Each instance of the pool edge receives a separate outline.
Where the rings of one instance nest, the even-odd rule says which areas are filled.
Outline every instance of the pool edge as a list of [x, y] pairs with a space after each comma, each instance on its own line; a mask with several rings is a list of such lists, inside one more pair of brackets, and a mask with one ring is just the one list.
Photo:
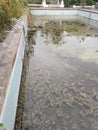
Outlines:
[[25, 16], [27, 15], [23, 16], [23, 20], [24, 20], [22, 24], [25, 26], [23, 28], [19, 30], [21, 34], [19, 41], [19, 45], [17, 51], [17, 52], [14, 64], [12, 70], [9, 80], [8, 86], [7, 89], [8, 87], [6, 94], [6, 95], [2, 109], [0, 117], [0, 122], [4, 124], [4, 126], [6, 129], [7, 130], [13, 130], [14, 128], [15, 119], [16, 115], [17, 105], [19, 93], [20, 85], [22, 71], [22, 67], [23, 63], [24, 55], [26, 43], [27, 29], [28, 25], [27, 20], [27, 16]]

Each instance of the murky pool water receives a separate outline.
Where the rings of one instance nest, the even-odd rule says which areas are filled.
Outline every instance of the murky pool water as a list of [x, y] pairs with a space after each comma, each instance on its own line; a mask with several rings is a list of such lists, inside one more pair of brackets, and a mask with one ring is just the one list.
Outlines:
[[[33, 35], [29, 37], [29, 52], [27, 68], [25, 80], [22, 86], [22, 91], [20, 97], [23, 96], [23, 99], [20, 98], [19, 107], [21, 103], [22, 110], [21, 112], [20, 107], [18, 110], [15, 129], [17, 130], [21, 129], [22, 130], [98, 130], [98, 30], [92, 28], [80, 22], [73, 21], [69, 21], [49, 20], [42, 20], [42, 24], [37, 24], [41, 18], [36, 17], [35, 20], [34, 25], [32, 28]], [[19, 129], [19, 124], [22, 126]]]

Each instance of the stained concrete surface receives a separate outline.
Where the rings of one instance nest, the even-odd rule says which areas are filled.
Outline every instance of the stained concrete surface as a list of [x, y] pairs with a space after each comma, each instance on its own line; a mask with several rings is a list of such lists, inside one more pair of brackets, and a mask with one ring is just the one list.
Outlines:
[[[4, 103], [4, 102], [6, 94], [8, 88], [7, 87], [9, 83], [9, 81], [13, 67], [15, 60], [15, 59], [17, 52], [18, 47], [20, 38], [22, 33], [22, 29], [23, 27], [17, 24], [18, 25], [14, 25], [17, 27], [17, 30], [16, 30], [12, 28], [12, 30], [10, 30], [10, 31], [7, 35], [7, 36], [4, 41], [3, 40], [0, 44], [0, 114]], [[23, 19], [20, 19], [20, 22], [23, 22]]]

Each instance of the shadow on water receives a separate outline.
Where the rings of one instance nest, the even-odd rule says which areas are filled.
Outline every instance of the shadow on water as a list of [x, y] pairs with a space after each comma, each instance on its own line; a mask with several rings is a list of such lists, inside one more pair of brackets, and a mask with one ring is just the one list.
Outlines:
[[[98, 43], [97, 30], [89, 27], [89, 28], [84, 24], [80, 22], [70, 21], [65, 21], [49, 20], [51, 21], [46, 20], [43, 24], [37, 25], [35, 24], [32, 28], [28, 40], [29, 40], [27, 58], [28, 64], [24, 64], [24, 70], [26, 67], [26, 74], [23, 73], [23, 78], [25, 75], [25, 80], [22, 80], [21, 86], [20, 97], [19, 102], [19, 106], [22, 102], [22, 108], [18, 107], [15, 130], [98, 130], [98, 54], [95, 49], [98, 49]], [[35, 19], [36, 23], [38, 22], [39, 18]]]

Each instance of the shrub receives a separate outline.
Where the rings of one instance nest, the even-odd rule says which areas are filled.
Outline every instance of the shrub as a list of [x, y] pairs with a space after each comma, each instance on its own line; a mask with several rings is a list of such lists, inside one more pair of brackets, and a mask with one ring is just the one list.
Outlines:
[[12, 18], [15, 17], [16, 17], [16, 18], [20, 16], [22, 12], [22, 10], [26, 1], [27, 0], [0, 0], [0, 29], [1, 29], [9, 25], [11, 21]]

